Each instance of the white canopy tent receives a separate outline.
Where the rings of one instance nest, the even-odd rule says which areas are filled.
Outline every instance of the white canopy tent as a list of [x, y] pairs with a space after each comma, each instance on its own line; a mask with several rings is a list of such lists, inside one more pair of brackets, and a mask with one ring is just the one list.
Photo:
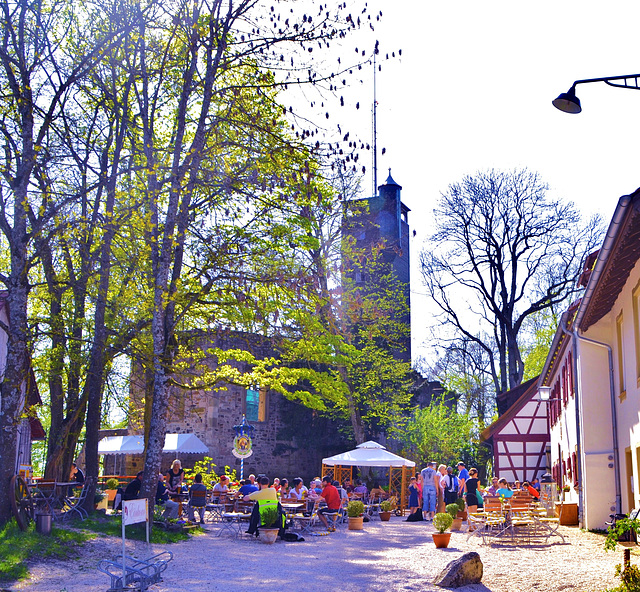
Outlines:
[[[141, 435], [129, 435], [127, 436], [111, 436], [101, 439], [98, 445], [98, 453], [104, 455], [111, 454], [115, 455], [134, 454], [142, 454], [144, 451], [144, 437]], [[166, 434], [163, 450], [164, 453], [204, 454], [208, 453], [208, 448], [198, 437], [193, 434]]]
[[201, 454], [205, 454], [209, 452], [208, 448], [198, 437], [193, 434], [166, 434], [165, 439], [165, 443], [163, 449], [164, 453]]
[[130, 435], [128, 436], [111, 436], [103, 438], [99, 441], [98, 448], [98, 453], [102, 455], [111, 454], [115, 455], [134, 454], [141, 454], [144, 450], [144, 436]]
[[373, 441], [369, 441], [359, 445], [353, 450], [329, 457], [323, 459], [323, 464], [329, 466], [354, 466], [377, 467], [415, 467], [415, 462], [409, 460], [387, 451], [385, 447]]
[[410, 473], [409, 469], [416, 467], [414, 462], [387, 451], [385, 447], [373, 441], [367, 441], [359, 445], [353, 450], [322, 459], [323, 464], [322, 475], [333, 474], [333, 478], [341, 482], [347, 477], [351, 476], [351, 467], [355, 466], [366, 467], [383, 467], [389, 469], [389, 494], [396, 496], [400, 510], [403, 514], [407, 506], [408, 496], [408, 477]]

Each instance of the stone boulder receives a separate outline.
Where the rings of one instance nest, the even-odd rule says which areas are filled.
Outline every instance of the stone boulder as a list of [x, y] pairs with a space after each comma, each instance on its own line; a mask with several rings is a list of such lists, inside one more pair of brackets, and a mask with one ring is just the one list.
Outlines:
[[457, 588], [467, 585], [480, 583], [483, 575], [483, 566], [478, 552], [469, 552], [450, 562], [434, 580], [434, 584], [442, 587], [451, 588]]

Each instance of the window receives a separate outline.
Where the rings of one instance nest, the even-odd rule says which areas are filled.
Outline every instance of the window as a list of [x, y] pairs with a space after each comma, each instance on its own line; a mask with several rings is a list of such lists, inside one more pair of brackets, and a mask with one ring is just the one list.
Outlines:
[[266, 421], [266, 406], [267, 388], [253, 387], [246, 390], [245, 415], [248, 422], [257, 421], [261, 422]]
[[636, 363], [636, 373], [637, 385], [640, 386], [640, 280], [632, 292], [633, 321], [634, 325], [635, 357]]
[[623, 315], [621, 311], [616, 320], [617, 355], [618, 365], [619, 396], [621, 401], [626, 398], [626, 390], [624, 376], [624, 362], [623, 339]]

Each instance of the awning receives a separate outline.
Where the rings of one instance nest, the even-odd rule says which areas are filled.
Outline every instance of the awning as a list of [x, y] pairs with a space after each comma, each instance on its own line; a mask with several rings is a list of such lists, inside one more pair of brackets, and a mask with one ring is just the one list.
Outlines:
[[322, 460], [323, 464], [331, 466], [339, 465], [344, 466], [392, 467], [415, 467], [415, 462], [409, 460], [387, 451], [382, 445], [372, 441], [369, 441], [359, 445], [356, 449], [326, 458]]
[[128, 436], [112, 436], [106, 437], [100, 440], [98, 446], [98, 453], [103, 455], [110, 454], [141, 454], [144, 450], [144, 441], [143, 436], [130, 435]]
[[193, 434], [166, 434], [163, 452], [167, 453], [200, 454], [205, 454], [209, 452], [208, 448], [198, 437]]

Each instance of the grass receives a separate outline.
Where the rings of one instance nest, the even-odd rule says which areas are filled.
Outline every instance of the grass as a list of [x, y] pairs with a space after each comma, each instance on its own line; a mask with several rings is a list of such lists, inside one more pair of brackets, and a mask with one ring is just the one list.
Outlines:
[[32, 523], [27, 531], [21, 532], [14, 519], [0, 530], [0, 582], [10, 582], [26, 578], [29, 574], [26, 564], [26, 559], [54, 557], [59, 558], [69, 557], [73, 552], [75, 546], [82, 543], [91, 538], [91, 534], [71, 531], [53, 527], [51, 536], [44, 536], [35, 532], [35, 525]]
[[[107, 516], [93, 515], [83, 521], [78, 519], [74, 520], [69, 523], [73, 528], [107, 536], [122, 537], [122, 524], [120, 516]], [[166, 544], [175, 543], [189, 539], [189, 534], [178, 532], [169, 532], [157, 527], [152, 529], [150, 540], [151, 543], [160, 544]], [[136, 540], [146, 540], [146, 532], [144, 524], [127, 526], [125, 535], [127, 539]], [[203, 532], [201, 529], [197, 528], [191, 531], [192, 534], [199, 534]]]
[[[29, 574], [26, 560], [50, 558], [66, 559], [72, 556], [76, 547], [96, 536], [111, 536], [120, 538], [122, 534], [122, 525], [120, 516], [106, 516], [98, 514], [83, 521], [78, 519], [65, 523], [72, 528], [60, 528], [53, 526], [51, 535], [41, 535], [36, 532], [33, 522], [26, 532], [20, 531], [14, 519], [0, 530], [0, 583], [9, 583], [27, 578]], [[177, 532], [168, 532], [159, 528], [153, 528], [150, 542], [157, 544], [168, 544], [188, 540], [189, 534]], [[145, 524], [126, 526], [126, 538], [130, 540], [146, 540]], [[204, 533], [199, 527], [190, 531], [190, 534], [196, 535]]]

